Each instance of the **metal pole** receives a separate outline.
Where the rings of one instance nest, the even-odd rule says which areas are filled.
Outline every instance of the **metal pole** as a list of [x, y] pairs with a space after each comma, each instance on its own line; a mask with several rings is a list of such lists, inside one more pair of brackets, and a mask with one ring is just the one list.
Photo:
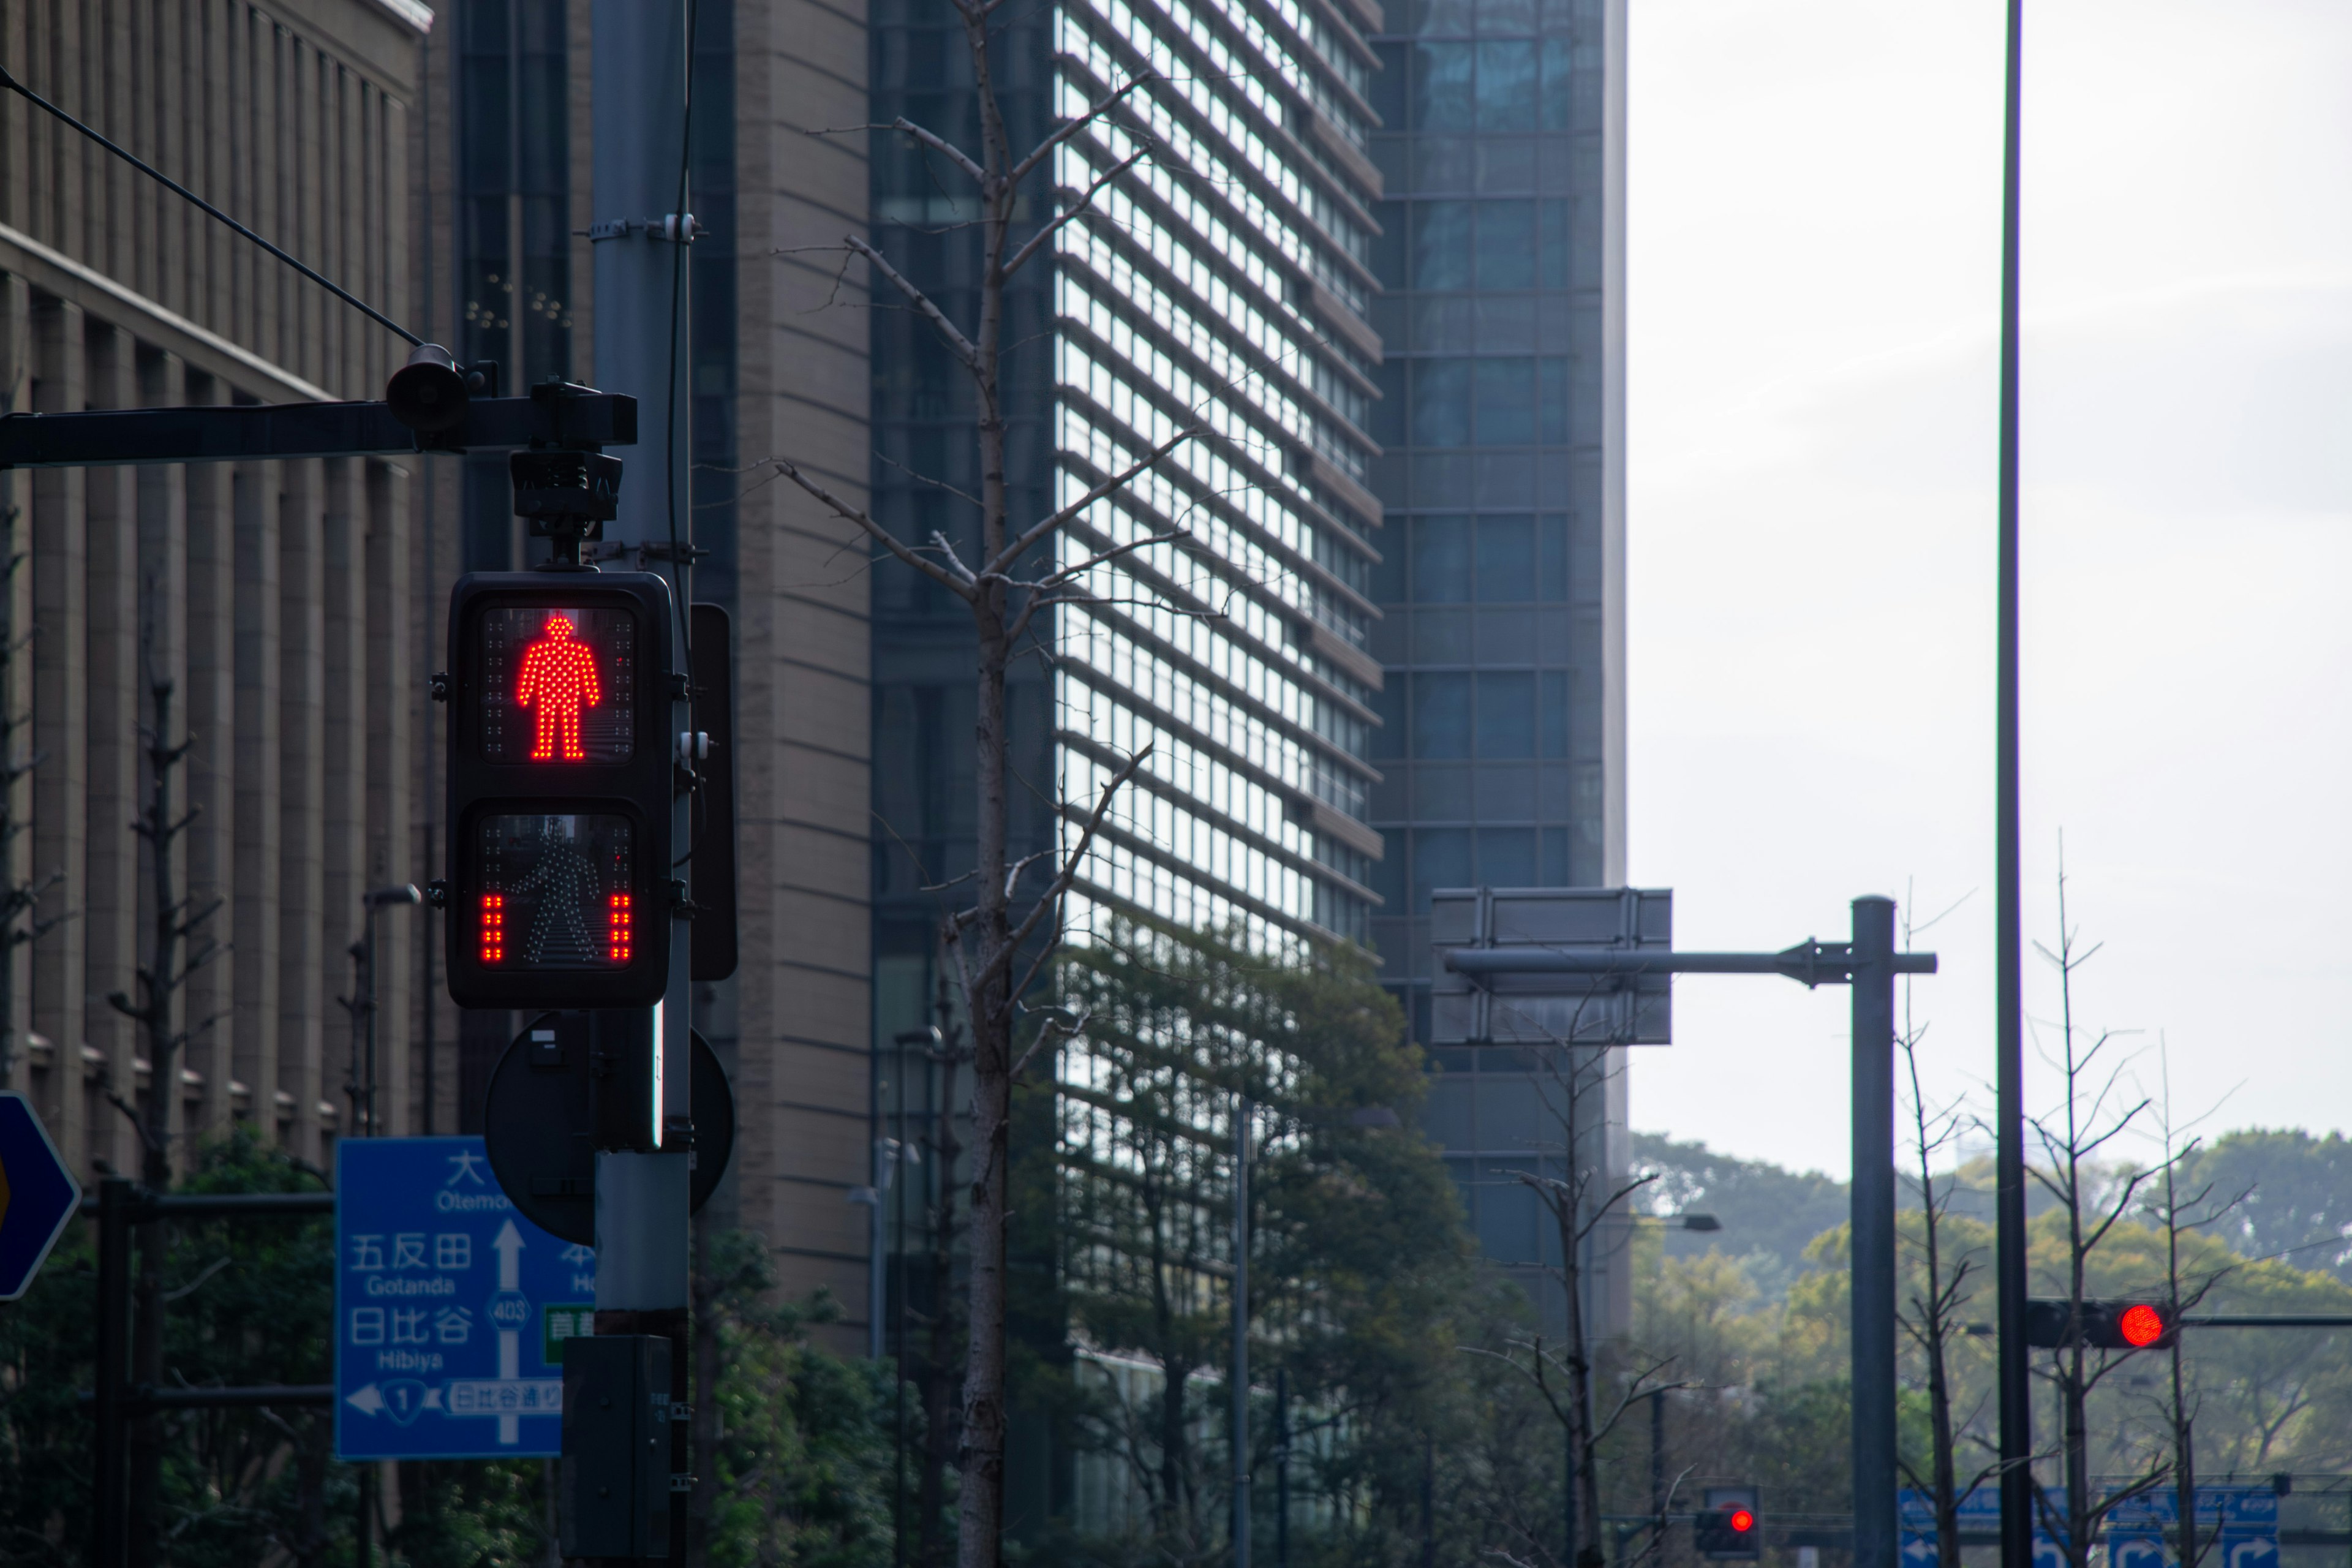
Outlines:
[[128, 1480], [123, 1423], [129, 1352], [131, 1308], [130, 1205], [133, 1184], [126, 1178], [110, 1175], [100, 1183], [98, 1281], [99, 1326], [95, 1418], [93, 1564], [98, 1568], [123, 1568], [128, 1560]]
[[1851, 1356], [1854, 1568], [1894, 1568], [1896, 1561], [1895, 1209], [1894, 1103], [1895, 905], [1887, 899], [1868, 895], [1853, 901], [1851, 1005], [1852, 1008]]
[[1249, 1184], [1251, 1100], [1246, 1094], [1237, 1097], [1234, 1129], [1233, 1337], [1231, 1378], [1232, 1389], [1232, 1531], [1234, 1568], [1250, 1568], [1251, 1552], [1250, 1480], [1248, 1412], [1249, 1377], [1248, 1351], [1249, 1290]]
[[1277, 1499], [1276, 1518], [1276, 1568], [1289, 1568], [1289, 1442], [1287, 1371], [1285, 1367], [1277, 1370], [1275, 1412], [1275, 1452]]
[[363, 1123], [360, 1135], [370, 1138], [379, 1135], [378, 1101], [376, 942], [377, 905], [372, 897], [364, 901], [363, 948], [363, 986], [362, 1003], [364, 1031]]
[[1650, 1482], [1655, 1536], [1662, 1541], [1665, 1531], [1665, 1510], [1664, 1408], [1664, 1389], [1657, 1389], [1650, 1396]]
[[2027, 1279], [2022, 1068], [2022, 958], [2019, 701], [2020, 553], [2020, 281], [2023, 0], [2007, 0], [2000, 370], [1996, 825], [1996, 1118], [1998, 1360], [2002, 1568], [2032, 1568], [2031, 1397], [2026, 1329]]
[[[593, 213], [595, 317], [594, 362], [598, 385], [626, 389], [647, 415], [611, 538], [643, 547], [661, 546], [675, 584], [669, 666], [682, 676], [689, 670], [690, 457], [682, 378], [690, 373], [685, 296], [691, 0], [593, 0], [592, 14]], [[676, 1368], [689, 1366], [691, 1062], [691, 868], [683, 861], [665, 873], [673, 879], [671, 965], [663, 1000], [651, 1012], [656, 1149], [601, 1152], [596, 1159], [596, 1331], [668, 1336]], [[685, 1400], [675, 1401], [667, 1453], [675, 1475], [695, 1468]], [[694, 731], [689, 679], [674, 685], [666, 731], [682, 739]], [[688, 1521], [683, 1498], [668, 1510], [668, 1559], [682, 1563], [688, 1551]], [[693, 843], [691, 795], [681, 789], [673, 797], [672, 842], [682, 847]]]

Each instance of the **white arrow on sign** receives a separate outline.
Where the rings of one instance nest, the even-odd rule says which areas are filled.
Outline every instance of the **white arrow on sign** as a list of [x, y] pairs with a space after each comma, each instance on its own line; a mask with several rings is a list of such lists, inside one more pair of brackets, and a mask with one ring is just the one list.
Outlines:
[[369, 1384], [346, 1397], [346, 1402], [364, 1414], [373, 1416], [381, 1413], [384, 1407], [384, 1402], [376, 1384]]
[[520, 1253], [525, 1245], [510, 1218], [504, 1221], [492, 1244], [499, 1256], [499, 1289], [507, 1291], [520, 1290]]
[[[499, 1290], [520, 1291], [520, 1253], [525, 1245], [510, 1218], [504, 1221], [492, 1244], [499, 1256]], [[498, 1376], [503, 1381], [520, 1378], [520, 1338], [518, 1330], [504, 1328], [498, 1329], [499, 1345]], [[518, 1445], [520, 1440], [520, 1416], [502, 1414], [498, 1417], [498, 1440], [501, 1446]]]

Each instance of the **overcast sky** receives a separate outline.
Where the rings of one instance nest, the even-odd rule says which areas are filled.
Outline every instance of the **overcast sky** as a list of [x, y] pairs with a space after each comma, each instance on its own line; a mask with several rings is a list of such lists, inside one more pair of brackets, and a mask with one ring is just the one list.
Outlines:
[[[2023, 651], [2026, 930], [2055, 947], [2057, 842], [2063, 829], [2072, 920], [2102, 951], [2077, 977], [2077, 1021], [2122, 1031], [2151, 1090], [2162, 1037], [2180, 1119], [2220, 1106], [2210, 1126], [2352, 1127], [2352, 7], [2342, 0], [2028, 0], [2024, 286]], [[1937, 1096], [1991, 1097], [1993, 689], [2001, 0], [1631, 0], [1631, 870], [1637, 884], [1674, 888], [1678, 946], [1757, 948], [1843, 934], [1855, 894], [1909, 895], [1923, 918], [1965, 899], [1931, 934], [1944, 972], [1914, 991]], [[1633, 1125], [1843, 1176], [1848, 1164], [1846, 994], [1763, 978], [1678, 980], [1673, 1047], [1636, 1054]], [[2055, 1091], [2032, 1047], [2055, 1047], [2055, 979], [2028, 952], [2029, 1084], [2037, 1105]]]

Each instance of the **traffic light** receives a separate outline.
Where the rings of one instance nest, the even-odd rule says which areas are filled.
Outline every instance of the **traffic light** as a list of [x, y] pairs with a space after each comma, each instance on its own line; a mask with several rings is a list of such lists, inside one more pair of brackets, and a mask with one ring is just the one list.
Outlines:
[[1696, 1517], [1696, 1548], [1701, 1556], [1714, 1560], [1755, 1560], [1760, 1557], [1761, 1535], [1756, 1489], [1751, 1487], [1713, 1487], [1705, 1489], [1705, 1507]]
[[673, 605], [667, 581], [655, 573], [524, 573], [468, 574], [454, 588], [449, 617], [449, 679], [436, 689], [448, 703], [447, 966], [452, 1000], [473, 1008], [645, 1007], [661, 1000], [668, 979], [673, 876], [672, 812], [678, 774], [668, 730], [677, 679], [671, 668]]
[[[2080, 1341], [2085, 1347], [2122, 1351], [2169, 1348], [2177, 1340], [2179, 1327], [2174, 1309], [2160, 1301], [2125, 1300], [2085, 1300], [2081, 1307]], [[2028, 1301], [2027, 1341], [2034, 1348], [2065, 1348], [2074, 1342], [2069, 1331], [2070, 1302], [2064, 1300], [2035, 1299]]]

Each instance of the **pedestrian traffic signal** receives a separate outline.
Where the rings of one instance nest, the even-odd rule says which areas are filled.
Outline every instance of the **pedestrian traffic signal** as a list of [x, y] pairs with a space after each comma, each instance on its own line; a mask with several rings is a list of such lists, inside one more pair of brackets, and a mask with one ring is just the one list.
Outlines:
[[1754, 1560], [1760, 1557], [1760, 1521], [1756, 1510], [1757, 1492], [1752, 1487], [1720, 1487], [1706, 1489], [1704, 1508], [1696, 1517], [1696, 1548], [1701, 1556], [1713, 1560]]
[[449, 621], [448, 746], [447, 960], [451, 997], [462, 1006], [483, 1008], [643, 1006], [660, 1001], [667, 983], [673, 868], [672, 811], [678, 777], [668, 739], [675, 691], [670, 662], [673, 611], [667, 580], [652, 573], [530, 573], [469, 574], [453, 590]]
[[[2081, 1305], [2079, 1342], [2087, 1348], [2126, 1351], [2168, 1348], [2178, 1340], [2179, 1323], [2175, 1310], [2161, 1301], [2125, 1300], [2085, 1300]], [[2075, 1342], [2075, 1334], [2069, 1331], [2071, 1303], [2066, 1300], [2037, 1299], [2028, 1301], [2027, 1342], [2035, 1348], [2066, 1348]]]

